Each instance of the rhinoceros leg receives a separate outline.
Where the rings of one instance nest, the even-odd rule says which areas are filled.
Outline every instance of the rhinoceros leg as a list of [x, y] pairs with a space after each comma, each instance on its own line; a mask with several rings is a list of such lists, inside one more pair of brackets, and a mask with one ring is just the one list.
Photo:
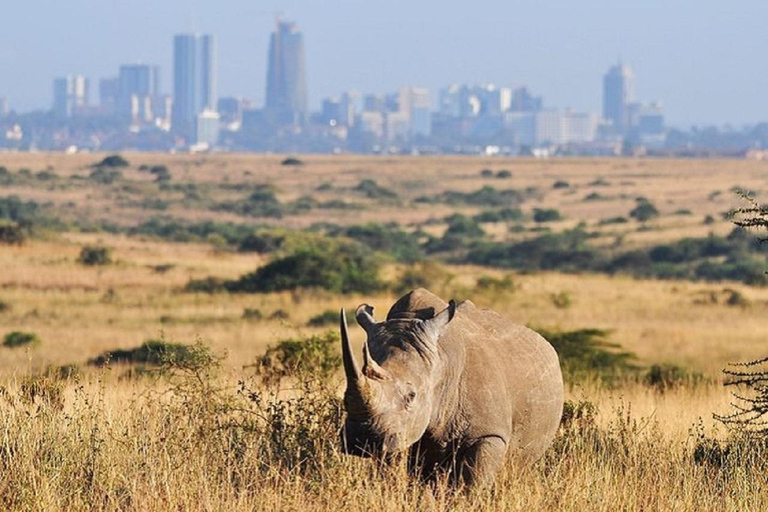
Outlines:
[[506, 443], [498, 436], [489, 436], [477, 440], [462, 454], [460, 462], [460, 477], [462, 482], [469, 487], [484, 487], [493, 484], [495, 478], [505, 461]]

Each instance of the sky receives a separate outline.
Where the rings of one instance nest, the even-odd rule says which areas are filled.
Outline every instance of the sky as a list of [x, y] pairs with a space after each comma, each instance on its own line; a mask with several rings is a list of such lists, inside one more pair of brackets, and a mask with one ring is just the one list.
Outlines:
[[263, 105], [268, 41], [277, 12], [297, 23], [305, 38], [310, 106], [318, 109], [321, 99], [349, 89], [383, 94], [404, 85], [429, 86], [435, 103], [439, 88], [452, 83], [492, 83], [502, 86], [525, 85], [544, 98], [545, 106], [600, 112], [603, 73], [620, 58], [635, 71], [637, 99], [663, 103], [669, 125], [686, 128], [692, 125], [730, 124], [736, 127], [768, 119], [768, 66], [766, 62], [768, 3], [763, 0], [559, 0], [518, 1], [512, 0], [155, 0], [7, 0], [0, 10], [0, 92], [18, 112], [51, 107], [53, 77], [81, 73], [91, 79], [91, 103], [98, 102], [98, 79], [116, 75], [119, 64], [140, 62], [161, 65], [163, 91], [172, 90], [172, 36], [184, 32], [210, 33], [217, 37], [219, 65], [219, 96], [245, 96]]

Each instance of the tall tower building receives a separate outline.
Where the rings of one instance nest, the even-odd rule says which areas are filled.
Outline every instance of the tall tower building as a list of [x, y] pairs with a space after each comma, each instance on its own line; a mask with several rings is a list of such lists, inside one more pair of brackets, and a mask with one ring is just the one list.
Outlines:
[[153, 102], [158, 101], [160, 84], [159, 67], [140, 64], [134, 65], [124, 65], [120, 67], [117, 86], [117, 99], [119, 114], [124, 118], [133, 122], [142, 121], [151, 121], [153, 106]]
[[88, 91], [89, 85], [86, 77], [79, 75], [63, 77], [54, 79], [53, 86], [53, 112], [60, 117], [71, 117], [78, 107], [82, 107], [88, 105]]
[[610, 68], [604, 76], [603, 83], [603, 118], [612, 121], [614, 129], [618, 134], [624, 134], [629, 130], [630, 117], [629, 106], [634, 100], [634, 77], [631, 69], [620, 62]]
[[175, 131], [191, 140], [195, 137], [195, 124], [198, 114], [206, 110], [215, 111], [217, 102], [216, 55], [215, 41], [212, 35], [175, 35], [174, 42], [174, 90], [172, 123]]
[[303, 125], [307, 117], [307, 91], [303, 34], [298, 31], [294, 23], [278, 21], [276, 30], [271, 36], [268, 60], [267, 86], [265, 111], [278, 123], [285, 124]]

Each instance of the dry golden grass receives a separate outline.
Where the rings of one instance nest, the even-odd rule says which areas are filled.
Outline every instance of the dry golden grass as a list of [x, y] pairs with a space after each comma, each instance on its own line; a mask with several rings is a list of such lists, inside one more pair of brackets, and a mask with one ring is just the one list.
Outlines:
[[[270, 444], [273, 424], [241, 429], [229, 421], [245, 414], [230, 406], [240, 379], [252, 384], [250, 363], [279, 339], [321, 331], [305, 326], [309, 318], [324, 311], [370, 302], [380, 318], [396, 298], [393, 292], [354, 297], [311, 292], [254, 295], [181, 293], [190, 278], [240, 276], [265, 262], [260, 256], [219, 251], [206, 244], [178, 244], [115, 235], [66, 233], [18, 247], [0, 246], [0, 300], [12, 306], [0, 315], [0, 336], [14, 330], [37, 332], [43, 342], [33, 349], [0, 349], [0, 508], [20, 510], [675, 510], [763, 510], [768, 508], [768, 474], [763, 466], [711, 467], [692, 461], [697, 432], [724, 439], [726, 434], [710, 415], [728, 410], [730, 397], [720, 383], [720, 369], [727, 363], [766, 355], [768, 290], [739, 284], [641, 280], [600, 275], [513, 274], [514, 289], [493, 294], [474, 288], [479, 276], [504, 274], [480, 267], [447, 267], [453, 278], [434, 287], [438, 293], [493, 308], [519, 323], [561, 329], [594, 327], [611, 330], [610, 340], [637, 354], [641, 363], [672, 362], [702, 373], [710, 380], [661, 393], [637, 382], [615, 388], [589, 383], [569, 387], [568, 398], [593, 402], [600, 411], [592, 431], [564, 432], [558, 447], [533, 468], [506, 467], [493, 491], [470, 495], [415, 484], [403, 472], [337, 454], [332, 421], [309, 417], [293, 418], [313, 424], [308, 440], [318, 463], [306, 472], [286, 464], [289, 453], [264, 455], [267, 448], [295, 449], [293, 437], [281, 445]], [[448, 190], [473, 191], [485, 185], [503, 188], [539, 187], [545, 194], [522, 207], [557, 207], [568, 217], [556, 229], [584, 221], [610, 238], [623, 233], [626, 247], [731, 230], [718, 214], [740, 204], [728, 191], [734, 184], [759, 190], [768, 175], [764, 162], [643, 160], [512, 160], [465, 158], [301, 157], [307, 164], [297, 169], [280, 166], [280, 157], [225, 155], [201, 156], [128, 154], [133, 167], [125, 174], [139, 185], [150, 178], [134, 169], [141, 163], [168, 165], [175, 180], [199, 183], [274, 183], [284, 200], [310, 194], [322, 200], [337, 198], [367, 203], [368, 209], [355, 213], [321, 210], [281, 220], [281, 225], [298, 228], [319, 221], [349, 223], [395, 221], [406, 225], [444, 216], [456, 210], [443, 205], [417, 205], [412, 208], [386, 207], [350, 195], [347, 189], [369, 176], [407, 199]], [[87, 360], [113, 348], [132, 348], [161, 334], [169, 341], [192, 343], [197, 337], [224, 359], [219, 373], [207, 375], [207, 389], [151, 377], [123, 378], [123, 368], [97, 369], [86, 367]], [[14, 194], [58, 204], [74, 201], [77, 213], [133, 224], [152, 215], [91, 187], [59, 190], [37, 186], [2, 189], [2, 195]], [[51, 167], [61, 176], [84, 175], [104, 155], [3, 154], [0, 165], [37, 171]], [[22, 387], [28, 376], [66, 363], [81, 366], [81, 376], [69, 381], [45, 380], [53, 389], [62, 389], [62, 404], [39, 397], [31, 402]], [[637, 231], [637, 224], [595, 227], [600, 219], [627, 214], [638, 195], [650, 198], [665, 215], [648, 231]], [[87, 268], [75, 262], [81, 247], [98, 243], [114, 248], [114, 265]], [[167, 213], [179, 218], [245, 221], [228, 213], [187, 210], [175, 204]], [[288, 320], [242, 318], [245, 308], [259, 308], [267, 318], [278, 309], [288, 312]], [[511, 169], [512, 180], [480, 179], [480, 169]], [[727, 305], [728, 290], [736, 290], [749, 300], [745, 306]], [[568, 293], [571, 305], [559, 308], [552, 296]], [[568, 180], [572, 188], [552, 190], [553, 181]], [[598, 192], [609, 199], [584, 202], [589, 192]], [[320, 193], [314, 190], [322, 183], [333, 182], [333, 191]], [[609, 447], [602, 452], [594, 448], [595, 434]], [[392, 265], [384, 271], [391, 280], [400, 270]], [[718, 218], [711, 226], [700, 222], [708, 214]], [[360, 344], [362, 331], [353, 328], [353, 341]], [[218, 190], [222, 197], [238, 197], [236, 192]], [[671, 215], [684, 207], [692, 216]], [[601, 177], [609, 185], [588, 185]], [[329, 386], [338, 393], [340, 376]]]

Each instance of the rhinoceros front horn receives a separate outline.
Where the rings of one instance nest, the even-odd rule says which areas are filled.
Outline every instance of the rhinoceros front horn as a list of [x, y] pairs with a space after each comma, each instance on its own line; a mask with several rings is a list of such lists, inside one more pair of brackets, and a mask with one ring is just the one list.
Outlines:
[[355, 384], [359, 384], [359, 381], [362, 379], [363, 375], [359, 365], [356, 360], [352, 351], [348, 333], [348, 329], [345, 310], [342, 308], [340, 312], [340, 325], [342, 349], [342, 356], [344, 369], [348, 384], [348, 387]]

